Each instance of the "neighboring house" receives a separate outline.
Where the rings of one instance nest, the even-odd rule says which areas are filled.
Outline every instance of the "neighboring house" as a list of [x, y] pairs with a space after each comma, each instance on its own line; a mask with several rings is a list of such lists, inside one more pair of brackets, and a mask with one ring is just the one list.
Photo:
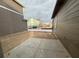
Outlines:
[[52, 29], [52, 23], [42, 23], [40, 27], [42, 29]]
[[[4, 37], [6, 35], [15, 33], [14, 34], [18, 32], [22, 32], [22, 31], [25, 31], [27, 27], [26, 27], [27, 25], [26, 25], [26, 22], [22, 20], [24, 20], [24, 17], [23, 17], [23, 6], [19, 4], [18, 2], [15, 1], [15, 0], [0, 0], [0, 57], [4, 57], [3, 55], [4, 55], [4, 51], [3, 50], [7, 50], [10, 49], [14, 47], [17, 46], [17, 43], [14, 43], [14, 45], [12, 44], [13, 45], [9, 44], [9, 43], [12, 43], [17, 41], [20, 44], [20, 41], [17, 41], [17, 38], [16, 39], [13, 39], [13, 40], [10, 38], [9, 39], [13, 41], [10, 42], [7, 40], [7, 42], [9, 42], [9, 43], [6, 44], [6, 43], [4, 43], [4, 46], [3, 45], [1, 45], [3, 43], [1, 42], [2, 39], [1, 39], [1, 37]], [[5, 42], [7, 38], [4, 39]], [[3, 49], [3, 46], [5, 49]], [[8, 47], [8, 46], [10, 46]], [[7, 49], [6, 49], [7, 48]]]
[[17, 2], [15, 1], [17, 0], [0, 0], [0, 36], [9, 34], [14, 33], [25, 30], [26, 28], [26, 23], [22, 20], [24, 20], [23, 13], [23, 6], [21, 5]]
[[60, 38], [60, 40], [63, 44], [65, 48], [66, 48], [73, 58], [79, 58], [79, 0], [57, 0], [57, 4], [56, 4], [52, 18], [54, 19], [54, 30], [53, 31], [55, 35], [59, 40]]
[[36, 19], [30, 18], [27, 23], [28, 28], [39, 28], [40, 27], [40, 23], [41, 21]]

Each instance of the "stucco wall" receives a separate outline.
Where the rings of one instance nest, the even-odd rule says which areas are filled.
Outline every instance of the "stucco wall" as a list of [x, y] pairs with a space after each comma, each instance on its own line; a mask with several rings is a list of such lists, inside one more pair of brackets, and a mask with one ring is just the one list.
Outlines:
[[55, 27], [54, 25], [54, 31], [58, 37], [67, 49], [73, 58], [74, 57], [79, 57], [79, 0], [68, 0], [66, 3], [59, 12], [54, 19], [54, 23]]

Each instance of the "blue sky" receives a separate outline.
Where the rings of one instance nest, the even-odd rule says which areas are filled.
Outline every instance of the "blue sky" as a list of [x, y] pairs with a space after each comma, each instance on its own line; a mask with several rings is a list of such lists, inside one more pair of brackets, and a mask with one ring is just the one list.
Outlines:
[[51, 21], [51, 17], [55, 6], [57, 0], [18, 0], [22, 5], [23, 3], [24, 8], [25, 7], [23, 11], [24, 15], [24, 18], [28, 20], [28, 19], [32, 17], [32, 18], [39, 19], [44, 22], [50, 22]]

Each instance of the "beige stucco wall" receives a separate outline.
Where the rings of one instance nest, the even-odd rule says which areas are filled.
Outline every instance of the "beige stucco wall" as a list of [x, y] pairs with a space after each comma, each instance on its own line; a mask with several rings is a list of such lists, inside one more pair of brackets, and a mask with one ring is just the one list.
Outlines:
[[73, 58], [74, 57], [79, 57], [79, 0], [68, 0], [66, 3], [59, 12], [54, 19], [54, 31], [58, 37], [67, 49]]

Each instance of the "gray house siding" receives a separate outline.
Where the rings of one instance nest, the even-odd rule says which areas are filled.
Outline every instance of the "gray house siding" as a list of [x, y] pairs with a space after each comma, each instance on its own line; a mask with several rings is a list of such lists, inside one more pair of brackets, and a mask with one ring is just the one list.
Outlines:
[[[11, 34], [15, 33], [13, 34], [20, 32], [25, 31], [27, 27], [27, 26], [26, 22], [22, 21], [24, 20], [22, 13], [18, 12], [15, 10], [13, 9], [15, 8], [8, 7], [10, 6], [2, 2], [4, 0], [1, 0], [0, 3], [0, 36], [1, 38], [3, 36], [4, 37], [6, 35]], [[4, 57], [3, 54], [4, 56], [3, 47], [4, 47], [6, 48], [7, 46], [7, 50], [8, 49], [8, 45], [7, 44], [6, 47], [5, 46], [2, 45], [1, 39], [2, 40], [0, 37], [0, 53], [0, 58]], [[14, 40], [13, 38], [12, 42], [9, 43], [17, 42], [16, 41], [17, 39]], [[22, 42], [18, 43], [19, 42], [19, 40], [16, 44], [16, 46]], [[16, 47], [14, 45], [11, 47]], [[11, 46], [10, 44], [9, 49]], [[5, 43], [3, 44], [5, 45]], [[19, 10], [19, 9], [18, 8], [18, 10]], [[7, 38], [6, 37], [6, 39], [7, 39]], [[21, 40], [20, 39], [20, 41], [21, 41]], [[23, 41], [23, 40], [22, 39], [22, 41]]]
[[79, 0], [67, 0], [66, 4], [62, 7], [58, 14], [55, 16], [54, 21], [55, 26], [54, 31], [58, 37], [67, 49], [73, 58], [74, 57], [79, 57]]
[[16, 13], [10, 11], [3, 8], [0, 8], [0, 35], [5, 35], [17, 32], [21, 31], [26, 30], [26, 24], [27, 23], [23, 22], [23, 16]]

